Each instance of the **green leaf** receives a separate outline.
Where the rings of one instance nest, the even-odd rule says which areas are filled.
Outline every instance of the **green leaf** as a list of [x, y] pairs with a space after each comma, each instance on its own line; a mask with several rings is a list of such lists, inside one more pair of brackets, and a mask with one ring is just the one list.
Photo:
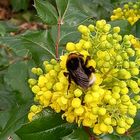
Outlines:
[[7, 122], [10, 117], [10, 111], [8, 110], [6, 111], [0, 111], [0, 129], [1, 127], [0, 134], [1, 132], [4, 128], [5, 127]]
[[136, 37], [139, 38], [140, 38], [140, 21], [139, 19], [136, 23]]
[[17, 11], [15, 12], [22, 10], [27, 10], [29, 2], [28, 0], [11, 0], [11, 3], [13, 11]]
[[113, 5], [111, 4], [110, 0], [105, 0], [107, 1], [102, 0], [96, 1], [98, 0], [85, 0], [87, 1], [83, 0], [79, 0], [75, 1], [75, 2], [77, 6], [80, 10], [82, 13], [86, 13], [84, 14], [89, 16], [88, 17], [92, 18], [94, 20], [101, 19], [105, 19], [109, 18], [110, 14], [113, 9]]
[[5, 35], [6, 31], [5, 27], [1, 24], [0, 25], [0, 35], [3, 36]]
[[134, 124], [132, 126], [128, 131], [128, 135], [134, 138], [135, 138], [135, 140], [139, 139], [140, 137], [140, 132], [139, 134], [140, 130], [140, 120], [139, 122], [140, 118], [140, 111], [138, 111], [137, 115], [134, 120]]
[[89, 140], [89, 136], [88, 135], [82, 128], [77, 128], [79, 129], [72, 130], [74, 131], [70, 134], [62, 138], [62, 140]]
[[7, 32], [14, 32], [18, 30], [18, 27], [14, 25], [8, 20], [9, 21], [0, 21], [0, 26], [3, 26], [6, 33]]
[[[9, 57], [6, 51], [6, 49], [2, 46], [1, 46], [0, 53], [0, 70], [1, 72], [5, 70], [8, 66], [9, 64], [9, 59], [8, 61]], [[3, 73], [0, 73], [1, 74], [3, 75]], [[0, 79], [2, 80], [1, 77]]]
[[120, 138], [121, 137], [114, 134], [108, 134], [106, 135], [101, 136], [103, 137], [99, 137], [103, 140], [123, 140], [121, 138], [124, 136], [120, 136], [122, 137]]
[[22, 140], [14, 133], [10, 135], [10, 138], [13, 140]]
[[55, 46], [50, 34], [47, 30], [45, 31], [30, 31], [18, 36], [10, 36], [0, 37], [0, 44], [4, 44], [13, 50], [15, 53], [20, 50], [27, 49], [32, 55], [33, 60], [39, 65], [44, 60], [48, 59], [55, 58]]
[[55, 113], [51, 110], [47, 109], [45, 110], [36, 116], [36, 117], [33, 121], [22, 126], [16, 133], [22, 140], [32, 139], [37, 140], [61, 140], [61, 138], [67, 135], [72, 132], [72, 129], [76, 126], [68, 123], [63, 120], [62, 121], [61, 114], [59, 113]]
[[[30, 103], [28, 103], [28, 104], [20, 106], [18, 106], [18, 105], [14, 107], [10, 112], [9, 110], [7, 116], [4, 117], [3, 115], [3, 121], [7, 123], [4, 123], [2, 130], [0, 134], [0, 140], [7, 140], [7, 139], [10, 135], [14, 134], [15, 131], [21, 127], [21, 125], [27, 121], [27, 114], [29, 110], [29, 107]], [[0, 119], [2, 119], [1, 113], [2, 113], [4, 112], [0, 112]]]
[[7, 84], [8, 85], [15, 91], [16, 91], [16, 96], [19, 101], [19, 103], [28, 102], [30, 99], [31, 101], [32, 95], [32, 94], [30, 90], [27, 82], [28, 78], [28, 62], [24, 61], [20, 61], [14, 64], [11, 64], [8, 69], [7, 73], [5, 75], [5, 81]]
[[11, 109], [14, 105], [16, 103], [15, 94], [13, 92], [1, 90], [0, 93], [0, 111], [3, 110], [7, 109]]
[[113, 133], [111, 134], [107, 134], [100, 137], [102, 140], [134, 140], [133, 137], [126, 134], [122, 135], [117, 134]]
[[57, 12], [52, 4], [50, 3], [46, 0], [47, 1], [39, 0], [34, 0], [35, 6], [36, 9], [39, 16], [42, 20], [44, 22], [50, 25], [58, 24], [57, 23], [57, 21], [58, 17]]
[[62, 0], [56, 0], [56, 3], [59, 15], [63, 21], [63, 17], [64, 17], [68, 7], [69, 1], [70, 0], [63, 0], [63, 3]]
[[79, 37], [80, 39], [80, 34], [77, 29], [77, 27], [71, 27], [63, 25], [61, 29], [63, 30], [61, 30], [60, 45], [63, 45], [67, 43], [68, 42], [72, 41], [73, 42], [78, 41]]
[[63, 21], [65, 25], [70, 26], [68, 27], [76, 26], [80, 24], [83, 24], [81, 23], [90, 18], [91, 18], [91, 17], [81, 10], [80, 7], [77, 6], [77, 1], [70, 0], [68, 6], [66, 10], [65, 16], [63, 18], [65, 19]]
[[30, 50], [33, 54], [32, 56], [35, 61], [37, 57], [38, 59], [39, 57], [39, 59], [44, 57], [45, 59], [49, 58], [49, 59], [53, 57], [54, 59], [55, 57], [55, 49], [53, 41], [52, 42], [51, 37], [48, 31], [45, 31], [41, 32], [31, 32], [21, 36], [20, 38], [23, 43], [26, 44], [26, 48], [30, 49]]

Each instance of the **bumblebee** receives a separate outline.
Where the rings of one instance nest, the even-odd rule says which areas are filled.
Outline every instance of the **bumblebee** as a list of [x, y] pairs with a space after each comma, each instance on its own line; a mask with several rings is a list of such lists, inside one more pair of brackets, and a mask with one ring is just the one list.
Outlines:
[[68, 77], [69, 84], [68, 87], [69, 90], [70, 86], [72, 80], [78, 85], [84, 89], [86, 89], [91, 86], [94, 82], [96, 78], [94, 77], [96, 76], [92, 75], [95, 71], [95, 70], [92, 66], [88, 67], [87, 66], [88, 62], [90, 59], [90, 58], [88, 55], [85, 61], [84, 63], [83, 55], [75, 53], [71, 53], [70, 55], [69, 53], [66, 63], [66, 67], [68, 72], [64, 72], [64, 75]]

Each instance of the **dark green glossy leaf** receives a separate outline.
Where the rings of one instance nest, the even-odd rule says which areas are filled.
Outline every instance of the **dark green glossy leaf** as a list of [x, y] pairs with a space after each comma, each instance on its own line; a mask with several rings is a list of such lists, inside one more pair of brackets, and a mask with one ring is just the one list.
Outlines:
[[70, 0], [63, 0], [63, 3], [62, 0], [56, 0], [56, 3], [59, 15], [61, 18], [62, 20], [63, 18], [64, 17], [68, 7], [69, 1]]
[[[3, 117], [3, 121], [7, 123], [3, 124], [3, 126], [2, 130], [0, 134], [0, 140], [7, 140], [8, 137], [12, 134], [18, 129], [20, 128], [22, 124], [26, 122], [27, 118], [27, 114], [29, 110], [29, 104], [31, 103], [28, 103], [28, 104], [20, 106], [15, 106], [12, 110], [8, 111], [7, 117], [6, 115], [4, 119], [4, 115]], [[2, 113], [4, 112], [0, 112], [0, 114]], [[0, 116], [1, 118], [1, 114]]]
[[1, 132], [4, 128], [5, 127], [7, 122], [10, 117], [10, 111], [8, 110], [6, 111], [0, 111], [0, 129], [1, 127], [0, 134]]
[[[27, 104], [31, 104], [32, 98], [32, 94], [29, 89], [28, 86], [27, 81], [24, 80], [27, 78], [28, 78], [28, 67], [26, 62], [24, 61], [18, 61], [24, 56], [26, 56], [27, 52], [28, 51], [23, 51], [23, 53], [22, 50], [19, 53], [17, 50], [17, 57], [15, 57], [15, 62], [17, 63], [12, 64], [0, 73], [1, 78], [0, 87], [0, 131], [0, 140], [6, 140], [11, 137], [15, 140], [19, 140], [14, 133], [14, 131], [18, 129], [25, 121], [27, 113], [29, 109], [29, 105]], [[23, 103], [27, 102], [24, 105]], [[17, 62], [16, 60], [17, 58]]]
[[42, 20], [44, 22], [50, 25], [58, 24], [57, 23], [57, 19], [58, 17], [57, 12], [51, 3], [50, 3], [46, 0], [47, 1], [39, 0], [34, 0], [35, 6], [36, 9], [39, 16]]
[[7, 109], [11, 109], [15, 103], [16, 102], [15, 93], [9, 91], [1, 90], [0, 93], [0, 111], [3, 110]]
[[136, 37], [139, 38], [140, 38], [140, 21], [139, 19], [136, 23]]
[[120, 140], [120, 137], [113, 134], [107, 134], [109, 135], [105, 135], [101, 137], [102, 139], [103, 140]]
[[140, 137], [140, 111], [138, 111], [137, 115], [134, 120], [134, 124], [132, 126], [128, 131], [128, 136], [130, 136], [134, 138], [134, 140], [138, 140]]
[[62, 121], [61, 114], [59, 113], [54, 113], [52, 110], [46, 109], [37, 116], [36, 117], [33, 121], [22, 126], [16, 133], [22, 140], [32, 139], [37, 140], [56, 140], [61, 140], [62, 137], [67, 135], [72, 132], [72, 130], [75, 126], [66, 122], [63, 119]]
[[106, 134], [108, 135], [104, 135], [102, 138], [101, 136], [102, 140], [136, 140], [134, 138], [130, 136], [120, 135], [110, 134]]
[[73, 132], [67, 136], [63, 137], [62, 140], [89, 140], [89, 136], [88, 135], [84, 130], [83, 128], [79, 128], [74, 130], [73, 131]]
[[13, 140], [21, 140], [14, 132], [11, 136], [10, 134], [10, 138]]

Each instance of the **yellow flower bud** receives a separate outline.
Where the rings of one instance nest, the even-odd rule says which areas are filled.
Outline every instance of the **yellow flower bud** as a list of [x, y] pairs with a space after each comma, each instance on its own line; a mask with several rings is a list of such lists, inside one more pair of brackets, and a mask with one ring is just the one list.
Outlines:
[[52, 64], [49, 64], [45, 65], [45, 69], [47, 73], [48, 72], [53, 69], [53, 65]]
[[72, 106], [73, 108], [77, 108], [81, 106], [81, 100], [78, 98], [74, 98], [72, 101]]
[[32, 87], [32, 92], [34, 93], [38, 93], [40, 90], [39, 86], [36, 85]]
[[82, 94], [82, 90], [78, 89], [76, 89], [75, 91], [74, 89], [74, 94], [76, 97], [80, 97]]
[[66, 119], [69, 123], [73, 123], [75, 118], [74, 115], [75, 114], [68, 114], [66, 118]]
[[31, 71], [33, 74], [37, 74], [37, 68], [32, 68]]
[[93, 132], [97, 135], [101, 134], [102, 132], [100, 129], [100, 124], [96, 124], [93, 129]]
[[106, 109], [102, 107], [103, 108], [100, 107], [98, 111], [98, 114], [103, 116], [104, 115], [106, 114]]
[[85, 103], [91, 103], [93, 100], [93, 96], [90, 94], [86, 94], [84, 99]]
[[35, 79], [30, 78], [29, 80], [28, 78], [28, 83], [31, 85], [35, 85], [37, 82], [37, 80]]
[[63, 88], [63, 84], [61, 82], [57, 82], [54, 86], [54, 90], [59, 91], [61, 91]]
[[124, 130], [126, 129], [118, 126], [117, 125], [116, 132], [119, 134], [124, 134], [126, 130]]
[[92, 120], [88, 118], [85, 118], [82, 123], [84, 127], [85, 126], [90, 127], [92, 126]]
[[30, 111], [36, 113], [38, 109], [38, 107], [36, 105], [32, 105], [30, 109]]
[[44, 77], [46, 76], [41, 76], [43, 75], [39, 76], [38, 82], [38, 86], [41, 87], [43, 87], [47, 81], [48, 80]]
[[86, 49], [88, 49], [92, 47], [92, 43], [90, 41], [86, 41], [84, 44], [83, 48]]
[[43, 93], [43, 95], [47, 100], [51, 99], [51, 98], [53, 94], [51, 91], [47, 91]]
[[67, 105], [68, 99], [66, 99], [63, 95], [61, 98], [61, 102], [65, 105], [66, 103]]
[[114, 33], [119, 33], [120, 31], [120, 27], [114, 27], [113, 30]]
[[79, 26], [78, 27], [79, 32], [82, 32], [80, 33], [85, 34], [89, 32], [89, 30], [87, 26], [81, 25]]
[[94, 32], [95, 28], [94, 25], [90, 24], [88, 27], [91, 32]]
[[107, 125], [110, 125], [111, 123], [111, 119], [112, 118], [108, 117], [104, 119], [104, 123]]
[[35, 113], [31, 112], [28, 114], [28, 117], [29, 121], [32, 121], [33, 116], [35, 116]]
[[108, 126], [106, 124], [102, 123], [101, 123], [99, 127], [100, 131], [105, 132], [109, 131], [108, 130]]
[[77, 108], [75, 108], [74, 113], [79, 116], [81, 116], [84, 112], [84, 108], [81, 106]]
[[66, 46], [66, 49], [71, 52], [75, 50], [75, 44], [71, 42], [68, 42]]

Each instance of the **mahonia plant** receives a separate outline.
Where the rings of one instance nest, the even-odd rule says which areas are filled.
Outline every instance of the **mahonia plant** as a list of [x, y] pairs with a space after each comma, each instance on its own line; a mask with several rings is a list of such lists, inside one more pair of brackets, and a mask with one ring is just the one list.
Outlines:
[[128, 22], [132, 25], [136, 23], [140, 18], [140, 2], [129, 2], [129, 3], [124, 5], [122, 8], [118, 8], [113, 10], [113, 15], [111, 16], [111, 20], [116, 20], [120, 19], [124, 20], [128, 20]]
[[[81, 25], [77, 28], [81, 34], [81, 37], [78, 43], [68, 42], [66, 45], [66, 53], [60, 57], [59, 61], [52, 59], [49, 61], [43, 61], [44, 69], [38, 68], [32, 68], [32, 73], [36, 74], [38, 78], [36, 79], [30, 78], [28, 82], [32, 91], [34, 94], [34, 100], [37, 104], [31, 106], [30, 111], [28, 115], [29, 120], [32, 121], [35, 115], [40, 112], [43, 108], [50, 107], [57, 113], [62, 112], [62, 118], [71, 123], [77, 122], [78, 126], [82, 125], [93, 129], [93, 133], [98, 135], [116, 132], [119, 134], [124, 134], [131, 126], [134, 122], [134, 118], [136, 115], [137, 111], [140, 107], [139, 103], [140, 99], [139, 93], [140, 91], [140, 79], [138, 76], [139, 72], [140, 60], [140, 49], [133, 47], [131, 42], [135, 37], [132, 35], [127, 35], [121, 36], [119, 33], [121, 28], [117, 27], [113, 27], [104, 20], [98, 20], [95, 25], [90, 24], [89, 26]], [[67, 72], [66, 63], [68, 55], [73, 52], [84, 55], [84, 61], [88, 55], [91, 57], [87, 65], [95, 68], [95, 75], [96, 79], [94, 84], [86, 90], [77, 85], [72, 80], [72, 82], [68, 91], [68, 88], [69, 83], [68, 78], [64, 76], [64, 72]]]

